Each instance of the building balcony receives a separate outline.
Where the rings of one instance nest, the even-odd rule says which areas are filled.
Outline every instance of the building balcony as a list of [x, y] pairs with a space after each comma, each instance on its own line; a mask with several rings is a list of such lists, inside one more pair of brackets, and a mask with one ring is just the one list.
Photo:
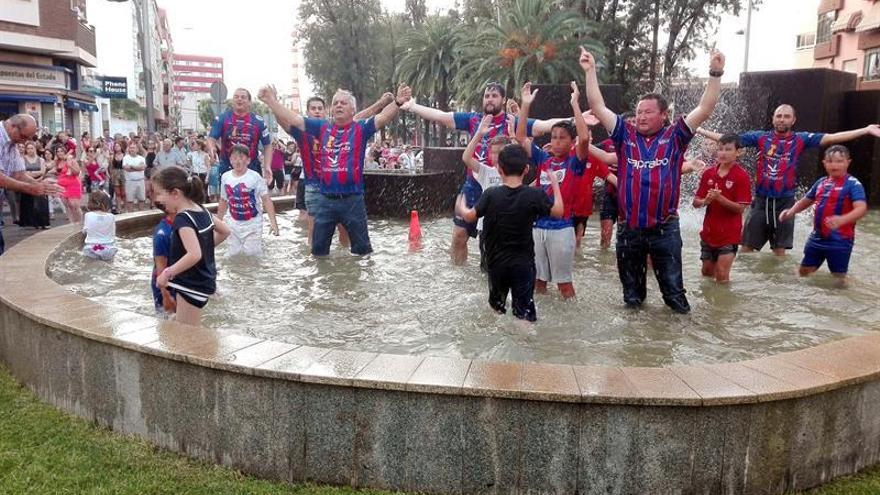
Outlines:
[[0, 49], [42, 54], [64, 59], [73, 60], [85, 66], [92, 67], [97, 66], [95, 33], [92, 27], [84, 23], [76, 12], [70, 8], [70, 3], [61, 1], [44, 1], [39, 3], [39, 16], [42, 21], [39, 26], [0, 21], [0, 31], [3, 35], [0, 39]]
[[839, 52], [840, 35], [833, 35], [828, 41], [822, 42], [817, 42], [814, 48], [814, 59], [818, 60], [830, 58], [837, 56]]

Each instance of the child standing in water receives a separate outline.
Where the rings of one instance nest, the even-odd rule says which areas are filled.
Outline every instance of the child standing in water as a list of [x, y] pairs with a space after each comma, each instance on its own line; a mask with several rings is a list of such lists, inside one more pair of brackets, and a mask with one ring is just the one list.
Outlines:
[[833, 145], [826, 150], [823, 161], [828, 176], [819, 179], [806, 194], [789, 209], [782, 211], [779, 216], [780, 222], [785, 222], [813, 204], [817, 203], [814, 215], [814, 229], [807, 241], [799, 272], [802, 277], [812, 274], [827, 260], [829, 269], [833, 275], [845, 280], [854, 243], [856, 222], [867, 213], [866, 193], [860, 181], [847, 173], [851, 160], [849, 150], [841, 145]]
[[231, 235], [227, 250], [228, 257], [243, 254], [247, 256], [258, 256], [262, 254], [263, 215], [260, 209], [260, 203], [269, 218], [271, 234], [279, 235], [274, 209], [265, 180], [260, 174], [248, 168], [250, 158], [247, 147], [241, 145], [234, 145], [231, 150], [229, 157], [233, 169], [226, 172], [221, 177], [220, 197], [217, 212], [219, 218], [225, 218], [227, 210], [230, 218], [229, 224]]
[[484, 192], [473, 209], [466, 207], [463, 194], [459, 198], [455, 212], [466, 222], [473, 223], [477, 218], [484, 217], [485, 247], [489, 284], [489, 305], [498, 313], [504, 314], [508, 292], [512, 292], [512, 310], [516, 318], [534, 322], [536, 318], [536, 310], [534, 302], [535, 274], [535, 255], [532, 226], [537, 218], [549, 215], [559, 219], [563, 214], [564, 208], [558, 182], [555, 175], [551, 175], [550, 181], [553, 194], [553, 203], [541, 189], [523, 186], [523, 178], [528, 168], [529, 159], [523, 147], [516, 145], [507, 145], [499, 155], [499, 169], [503, 184]]
[[204, 187], [200, 179], [189, 175], [181, 167], [169, 166], [156, 173], [152, 178], [156, 201], [165, 205], [168, 213], [174, 215], [168, 265], [158, 276], [156, 283], [161, 288], [173, 287], [177, 292], [176, 309], [176, 321], [187, 324], [199, 326], [202, 310], [216, 290], [216, 269], [214, 257], [215, 246], [224, 241], [230, 232], [227, 225], [207, 211], [201, 204], [204, 200]]
[[165, 214], [153, 231], [153, 253], [154, 265], [151, 277], [151, 285], [156, 313], [162, 315], [174, 315], [176, 308], [176, 304], [174, 290], [167, 287], [160, 288], [156, 282], [157, 278], [162, 271], [169, 266], [168, 260], [170, 255], [171, 241], [173, 230], [174, 215], [169, 213], [164, 205], [160, 203], [154, 204]]
[[87, 257], [104, 261], [112, 261], [117, 251], [115, 244], [115, 217], [110, 211], [111, 207], [110, 198], [102, 191], [95, 191], [89, 194], [87, 207], [88, 211], [84, 216], [82, 231], [86, 234], [82, 254]]

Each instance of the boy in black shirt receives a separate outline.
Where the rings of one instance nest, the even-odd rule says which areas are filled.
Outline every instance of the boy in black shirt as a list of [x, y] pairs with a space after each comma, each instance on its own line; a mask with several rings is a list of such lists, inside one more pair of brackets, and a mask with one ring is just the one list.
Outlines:
[[532, 229], [535, 220], [541, 216], [563, 217], [564, 208], [556, 175], [550, 174], [554, 197], [552, 205], [546, 194], [538, 188], [524, 187], [523, 181], [530, 159], [521, 145], [506, 145], [499, 155], [499, 170], [502, 180], [502, 186], [486, 189], [473, 209], [466, 207], [463, 196], [458, 197], [457, 214], [468, 223], [475, 222], [478, 217], [484, 217], [485, 252], [487, 261], [489, 284], [489, 304], [499, 314], [507, 313], [505, 307], [508, 292], [512, 292], [512, 309], [515, 317], [533, 322], [537, 320], [533, 296], [535, 281], [534, 245]]

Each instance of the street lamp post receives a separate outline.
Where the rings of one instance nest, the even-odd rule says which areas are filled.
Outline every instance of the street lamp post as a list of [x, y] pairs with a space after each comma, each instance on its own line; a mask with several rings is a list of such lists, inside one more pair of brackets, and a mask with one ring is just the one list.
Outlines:
[[753, 0], [748, 0], [747, 17], [747, 21], [745, 33], [745, 46], [744, 67], [743, 72], [748, 72], [748, 66], [750, 46], [751, 19], [753, 4]]
[[[147, 129], [149, 133], [155, 132], [155, 114], [153, 98], [153, 87], [151, 63], [149, 23], [150, 4], [151, 0], [132, 0], [134, 5], [140, 32], [140, 36], [142, 60], [142, 68], [144, 76]], [[125, 2], [128, 0], [108, 0], [115, 2]]]

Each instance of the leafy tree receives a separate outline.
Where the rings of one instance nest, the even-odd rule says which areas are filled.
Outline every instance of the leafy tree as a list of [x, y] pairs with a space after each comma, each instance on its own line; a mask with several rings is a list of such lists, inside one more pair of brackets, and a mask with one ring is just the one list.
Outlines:
[[137, 102], [130, 99], [113, 99], [111, 105], [111, 115], [116, 118], [133, 121], [139, 120], [139, 117], [146, 117], [146, 108], [141, 106]]
[[[718, 23], [721, 13], [738, 14], [749, 0], [566, 0], [564, 5], [575, 10], [584, 18], [599, 23], [598, 36], [606, 47], [606, 55], [600, 62], [603, 67], [601, 74], [603, 81], [622, 85], [628, 96], [633, 97], [638, 91], [667, 89], [673, 80], [687, 75], [686, 65], [696, 54], [709, 50], [709, 39]], [[760, 5], [760, 0], [753, 0], [754, 5]]]
[[455, 82], [456, 100], [461, 103], [475, 104], [479, 99], [482, 87], [489, 81], [499, 81], [510, 93], [528, 80], [544, 83], [563, 83], [582, 76], [577, 61], [577, 45], [582, 44], [594, 52], [601, 52], [601, 45], [591, 36], [595, 31], [595, 23], [584, 19], [571, 9], [559, 9], [558, 5], [540, 0], [513, 0], [511, 4], [502, 11], [500, 22], [485, 20], [479, 23], [476, 33], [464, 32], [460, 42], [462, 63]]
[[443, 16], [430, 16], [420, 29], [412, 30], [401, 39], [402, 46], [407, 48], [401, 59], [398, 68], [399, 79], [412, 86], [414, 94], [429, 98], [440, 110], [449, 111], [450, 107], [453, 75], [457, 73], [458, 59], [456, 55], [456, 48], [459, 42], [459, 36], [456, 23], [452, 18]]
[[[458, 21], [452, 17], [434, 15], [426, 19], [423, 25], [417, 29], [411, 30], [400, 40], [405, 50], [398, 66], [398, 78], [412, 87], [414, 94], [421, 100], [444, 111], [450, 111], [453, 79], [458, 67], [457, 48], [459, 41]], [[425, 142], [428, 142], [429, 127], [426, 122], [425, 133]]]
[[425, 0], [406, 0], [405, 4], [406, 6], [406, 11], [413, 26], [419, 26], [423, 24], [427, 17], [427, 9]]
[[[198, 100], [197, 108], [200, 122], [206, 129], [210, 129], [217, 116], [215, 113], [213, 100], [209, 99]], [[251, 111], [256, 114], [265, 117], [270, 114], [268, 107], [261, 102], [256, 100], [251, 102]], [[230, 110], [232, 101], [230, 99], [226, 99], [223, 111]]]
[[350, 89], [359, 102], [363, 102], [368, 98], [374, 98], [382, 93], [381, 75], [376, 69], [383, 54], [380, 48], [380, 33], [383, 29], [383, 17], [379, 0], [305, 0], [300, 4], [299, 19], [301, 28], [298, 37], [304, 44], [305, 69], [309, 77], [315, 84], [319, 94], [330, 95], [339, 88]]

